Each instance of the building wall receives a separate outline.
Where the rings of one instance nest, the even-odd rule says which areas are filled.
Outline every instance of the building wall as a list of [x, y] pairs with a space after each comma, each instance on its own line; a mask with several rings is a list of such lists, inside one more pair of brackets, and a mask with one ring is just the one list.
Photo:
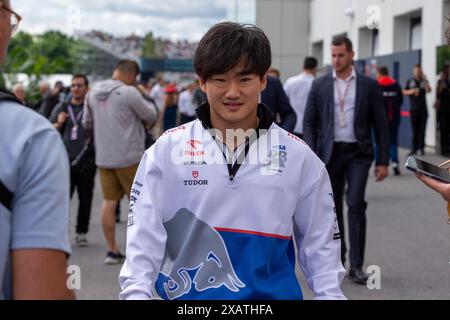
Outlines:
[[258, 0], [256, 7], [256, 24], [265, 31], [271, 41], [272, 51], [273, 67], [279, 69], [283, 80], [300, 72], [304, 58], [307, 56], [309, 49], [309, 12], [310, 0]]
[[[308, 1], [298, 0], [273, 1], [269, 0], [257, 0], [256, 22], [259, 26], [266, 27], [271, 39], [274, 52], [274, 64], [281, 66], [283, 73], [283, 79], [293, 74], [294, 60], [297, 59], [297, 71], [303, 57], [309, 53], [317, 52], [317, 43], [323, 42], [323, 56], [318, 58], [326, 65], [331, 64], [330, 48], [332, 39], [335, 35], [346, 34], [353, 41], [357, 59], [365, 59], [371, 51], [366, 47], [371, 44], [367, 23], [379, 14], [379, 36], [378, 55], [383, 56], [408, 50], [409, 28], [409, 19], [408, 14], [413, 13], [421, 15], [422, 19], [422, 64], [433, 88], [433, 93], [428, 95], [428, 106], [430, 115], [427, 127], [427, 145], [436, 146], [436, 114], [433, 107], [437, 77], [436, 66], [436, 48], [444, 43], [444, 29], [446, 25], [445, 15], [450, 12], [450, 5], [448, 0], [312, 0]], [[289, 48], [295, 50], [287, 51], [283, 43], [289, 39], [292, 43]], [[283, 42], [276, 41], [277, 35]], [[310, 21], [305, 25], [301, 20]], [[296, 14], [290, 10], [298, 10]], [[285, 13], [289, 8], [289, 14]], [[302, 10], [308, 10], [309, 14]]]

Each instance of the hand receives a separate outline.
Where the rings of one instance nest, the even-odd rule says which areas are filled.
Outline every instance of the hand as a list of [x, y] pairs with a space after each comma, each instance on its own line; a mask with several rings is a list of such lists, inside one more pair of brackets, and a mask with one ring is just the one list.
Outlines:
[[147, 95], [148, 95], [147, 89], [141, 84], [137, 85], [136, 88], [142, 93], [140, 94]]
[[61, 127], [64, 124], [69, 116], [66, 112], [60, 112], [58, 115], [58, 119], [57, 117], [56, 121]]
[[444, 183], [420, 174], [416, 174], [417, 178], [423, 182], [426, 185], [437, 192], [448, 202], [450, 202], [450, 184]]
[[386, 166], [376, 166], [375, 168], [375, 172], [376, 182], [380, 182], [384, 180], [388, 175], [388, 167]]
[[437, 100], [436, 101], [434, 105], [434, 109], [435, 107], [436, 111], [439, 111], [440, 109], [440, 100], [439, 99]]

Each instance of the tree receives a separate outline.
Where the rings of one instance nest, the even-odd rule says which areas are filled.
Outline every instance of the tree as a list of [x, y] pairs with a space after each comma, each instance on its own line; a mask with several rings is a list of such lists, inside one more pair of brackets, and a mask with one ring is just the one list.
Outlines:
[[77, 55], [79, 51], [78, 49], [81, 45], [78, 41], [71, 38], [58, 31], [48, 31], [41, 35], [33, 36], [25, 32], [20, 32], [12, 38], [8, 50], [8, 55], [3, 70], [3, 77], [7, 78], [9, 83], [15, 83], [17, 73], [23, 73], [27, 74], [30, 80], [30, 86], [27, 91], [28, 93], [27, 97], [34, 103], [39, 96], [38, 91], [38, 84], [43, 75], [47, 75], [59, 73], [72, 74], [80, 63], [80, 57]]
[[147, 33], [144, 39], [144, 46], [142, 52], [142, 56], [145, 58], [155, 58], [155, 44], [153, 34], [154, 33], [150, 32], [148, 33]]

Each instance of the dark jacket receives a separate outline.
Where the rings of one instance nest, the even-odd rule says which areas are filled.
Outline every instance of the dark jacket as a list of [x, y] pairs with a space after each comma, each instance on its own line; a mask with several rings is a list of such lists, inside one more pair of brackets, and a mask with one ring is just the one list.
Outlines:
[[391, 127], [398, 127], [400, 123], [401, 117], [401, 107], [403, 102], [403, 98], [402, 89], [398, 83], [393, 79], [389, 77], [381, 77], [378, 81], [382, 91], [385, 109], [390, 128]]
[[[389, 137], [388, 124], [384, 107], [383, 100], [380, 88], [376, 81], [363, 75], [358, 74], [356, 78], [356, 99], [354, 125], [354, 132], [360, 149], [362, 154], [373, 157], [374, 155], [372, 137], [372, 128], [374, 128], [376, 141], [380, 148], [380, 157], [377, 165], [389, 165]], [[330, 74], [314, 80], [309, 96], [304, 119], [304, 139], [324, 163], [328, 164], [333, 151], [334, 141], [334, 77]]]
[[293, 133], [296, 124], [297, 118], [295, 113], [291, 106], [288, 98], [279, 79], [269, 76], [267, 78], [267, 86], [265, 90], [261, 93], [261, 102], [267, 106], [271, 110], [274, 115], [279, 114], [281, 119], [280, 127], [281, 127], [287, 131]]
[[[70, 116], [69, 116], [60, 131], [61, 135], [69, 157], [72, 167], [75, 167], [80, 170], [83, 170], [88, 167], [90, 168], [95, 167], [95, 150], [91, 139], [87, 137], [87, 135], [81, 124], [81, 118], [78, 123], [78, 133], [76, 141], [71, 139], [71, 132], [74, 126], [74, 124]], [[77, 117], [78, 113], [83, 111], [83, 105], [79, 106], [75, 106], [66, 102], [61, 102], [56, 106], [55, 106], [49, 118], [50, 122], [55, 123], [59, 114], [62, 112], [69, 113], [68, 108], [70, 104], [74, 109], [75, 113], [75, 117]]]

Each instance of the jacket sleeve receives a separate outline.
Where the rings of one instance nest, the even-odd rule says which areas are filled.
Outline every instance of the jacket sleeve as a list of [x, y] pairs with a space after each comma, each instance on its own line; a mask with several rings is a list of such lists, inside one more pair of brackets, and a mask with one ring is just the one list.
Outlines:
[[129, 89], [127, 97], [128, 99], [128, 103], [132, 110], [136, 113], [139, 118], [145, 122], [150, 125], [156, 121], [157, 117], [157, 109], [155, 105], [150, 101], [145, 99], [139, 91], [136, 88], [132, 87]]
[[276, 84], [277, 82], [277, 101], [276, 105], [280, 108], [278, 111], [280, 115], [281, 119], [281, 127], [287, 131], [293, 133], [296, 125], [297, 117], [291, 105], [288, 97], [285, 92], [281, 82], [277, 79]]
[[396, 87], [397, 95], [397, 103], [394, 117], [396, 126], [397, 125], [399, 125], [401, 121], [401, 110], [404, 99], [401, 86], [397, 83]]
[[85, 130], [93, 130], [93, 124], [94, 126], [92, 111], [90, 104], [90, 94], [89, 92], [86, 96], [84, 105], [83, 110], [82, 125]]
[[377, 145], [379, 146], [380, 154], [379, 160], [377, 161], [376, 165], [389, 165], [389, 131], [388, 122], [384, 106], [384, 103], [382, 94], [381, 89], [377, 82], [372, 79], [369, 84], [370, 86], [370, 100], [372, 104], [372, 113], [373, 125], [375, 129], [375, 137]]
[[52, 123], [56, 123], [57, 121], [58, 116], [63, 110], [64, 103], [62, 102], [60, 102], [52, 111], [49, 117], [49, 121]]
[[341, 247], [340, 236], [334, 206], [333, 196], [330, 181], [325, 168], [322, 163], [318, 176], [314, 183], [300, 196], [294, 216], [294, 231], [297, 247], [300, 251], [298, 256], [300, 267], [307, 281], [307, 285], [314, 293], [314, 299], [321, 300], [346, 299], [341, 290], [340, 287], [345, 275], [345, 270], [342, 265], [341, 260]]
[[164, 257], [167, 234], [163, 225], [163, 209], [162, 203], [164, 200], [162, 192], [162, 169], [157, 163], [155, 159], [155, 150], [159, 145], [155, 143], [144, 155], [139, 166], [131, 192], [127, 234], [126, 260], [120, 272], [119, 281], [121, 291], [119, 298], [125, 300], [142, 300], [158, 298], [154, 288], [161, 266]]
[[303, 128], [304, 140], [310, 147], [314, 152], [317, 152], [317, 140], [319, 125], [319, 118], [317, 98], [317, 80], [315, 80], [312, 85], [311, 89], [308, 96], [307, 103], [305, 110]]

